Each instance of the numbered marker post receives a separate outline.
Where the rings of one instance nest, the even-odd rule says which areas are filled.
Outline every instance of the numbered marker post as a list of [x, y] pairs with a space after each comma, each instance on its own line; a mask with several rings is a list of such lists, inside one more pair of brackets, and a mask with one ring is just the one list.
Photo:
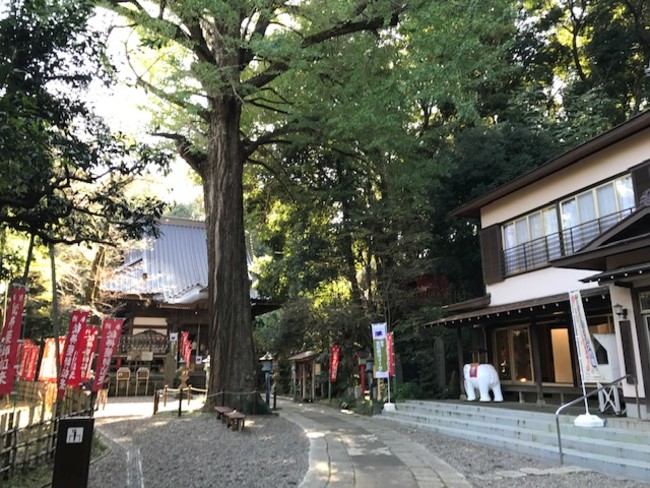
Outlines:
[[94, 424], [94, 419], [90, 417], [73, 417], [59, 420], [52, 488], [87, 488]]

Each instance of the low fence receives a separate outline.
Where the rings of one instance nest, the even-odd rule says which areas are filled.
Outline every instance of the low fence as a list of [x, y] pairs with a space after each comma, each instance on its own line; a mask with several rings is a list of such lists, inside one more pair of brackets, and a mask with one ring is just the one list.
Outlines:
[[[9, 399], [13, 404], [12, 408], [0, 415], [0, 480], [6, 479], [19, 469], [24, 472], [46, 461], [53, 460], [56, 446], [59, 419], [63, 417], [78, 416], [93, 416], [93, 408], [89, 392], [68, 389], [63, 399], [58, 405], [58, 412], [56, 401], [56, 385], [40, 384], [36, 382], [21, 382], [15, 398]], [[54, 403], [48, 404], [50, 394], [54, 387]]]
[[187, 405], [189, 406], [194, 393], [205, 394], [207, 399], [207, 389], [197, 388], [189, 385], [185, 388], [171, 388], [167, 386], [154, 392], [154, 396], [153, 415], [157, 414], [160, 409], [160, 404], [162, 401], [162, 406], [166, 407], [171, 398], [178, 398], [178, 415], [181, 416], [182, 410], [182, 405], [184, 400], [187, 400]]

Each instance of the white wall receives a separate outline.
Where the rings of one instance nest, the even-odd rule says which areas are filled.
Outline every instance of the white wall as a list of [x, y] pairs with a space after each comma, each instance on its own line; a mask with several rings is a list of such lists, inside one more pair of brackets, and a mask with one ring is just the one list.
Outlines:
[[598, 182], [607, 180], [617, 175], [627, 172], [629, 168], [641, 163], [650, 157], [650, 129], [629, 138], [622, 142], [608, 148], [544, 179], [525, 187], [486, 206], [481, 209], [481, 227], [485, 228], [495, 224], [501, 224], [528, 212], [586, 188]]
[[511, 277], [502, 282], [486, 286], [486, 290], [491, 296], [490, 306], [500, 305], [554, 295], [574, 290], [580, 290], [597, 287], [596, 283], [585, 284], [578, 280], [595, 274], [600, 271], [591, 271], [555, 268], [545, 268]]
[[[611, 285], [609, 286], [612, 305], [619, 304], [627, 309], [627, 318], [630, 322], [630, 326], [634, 351], [633, 350], [636, 366], [636, 373], [638, 384], [639, 396], [644, 398], [644, 380], [642, 372], [642, 367], [640, 359], [639, 340], [634, 313], [633, 302], [630, 289]], [[627, 374], [629, 371], [624, 371], [625, 367], [623, 359], [624, 358], [621, 338], [620, 325], [620, 320], [614, 313], [615, 323], [615, 329], [617, 340], [617, 345], [622, 374]], [[632, 398], [636, 396], [634, 386], [623, 381], [623, 391], [625, 396]]]

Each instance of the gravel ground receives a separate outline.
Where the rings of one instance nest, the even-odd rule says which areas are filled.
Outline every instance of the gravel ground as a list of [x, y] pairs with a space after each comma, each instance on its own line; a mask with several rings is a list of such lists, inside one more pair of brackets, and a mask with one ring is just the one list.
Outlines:
[[[180, 418], [171, 414], [125, 420], [109, 419], [98, 419], [96, 426], [116, 441], [120, 446], [110, 443], [111, 448], [105, 456], [91, 464], [89, 479], [89, 488], [141, 487], [170, 488], [218, 488], [295, 487], [300, 483], [308, 468], [309, 441], [301, 429], [294, 424], [275, 415], [248, 417], [243, 432], [232, 431], [216, 420], [214, 414], [204, 413], [194, 413]], [[125, 469], [128, 464], [141, 462], [143, 479], [127, 479], [128, 474], [139, 470]]]
[[[142, 487], [169, 488], [219, 488], [294, 487], [300, 484], [308, 468], [309, 441], [301, 429], [291, 422], [274, 415], [252, 417], [243, 432], [232, 432], [216, 420], [213, 414], [194, 413], [180, 418], [170, 414], [124, 420], [113, 418], [97, 419], [96, 426], [120, 445], [107, 441], [111, 447], [104, 456], [90, 465], [89, 488]], [[417, 430], [392, 421], [385, 421], [397, 432], [424, 446], [464, 475], [474, 488], [538, 488], [542, 487], [565, 488], [607, 487], [626, 488], [649, 488], [650, 484], [616, 478], [592, 471], [564, 472], [558, 464], [448, 437], [425, 430]], [[129, 462], [133, 466], [142, 463], [143, 480], [133, 479], [129, 473], [137, 473], [139, 469], [127, 469]]]

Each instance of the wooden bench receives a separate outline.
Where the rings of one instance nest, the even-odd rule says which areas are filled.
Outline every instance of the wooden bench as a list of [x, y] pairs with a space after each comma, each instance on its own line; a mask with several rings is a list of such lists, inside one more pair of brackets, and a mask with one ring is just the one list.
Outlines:
[[227, 418], [227, 426], [232, 428], [234, 430], [236, 426], [239, 432], [244, 428], [245, 416], [244, 414], [235, 410], [222, 414]]
[[224, 406], [216, 406], [214, 408], [217, 414], [217, 419], [223, 420], [221, 421], [225, 423], [226, 423], [227, 418], [226, 420], [225, 414], [229, 413], [234, 411], [234, 409], [230, 407]]

